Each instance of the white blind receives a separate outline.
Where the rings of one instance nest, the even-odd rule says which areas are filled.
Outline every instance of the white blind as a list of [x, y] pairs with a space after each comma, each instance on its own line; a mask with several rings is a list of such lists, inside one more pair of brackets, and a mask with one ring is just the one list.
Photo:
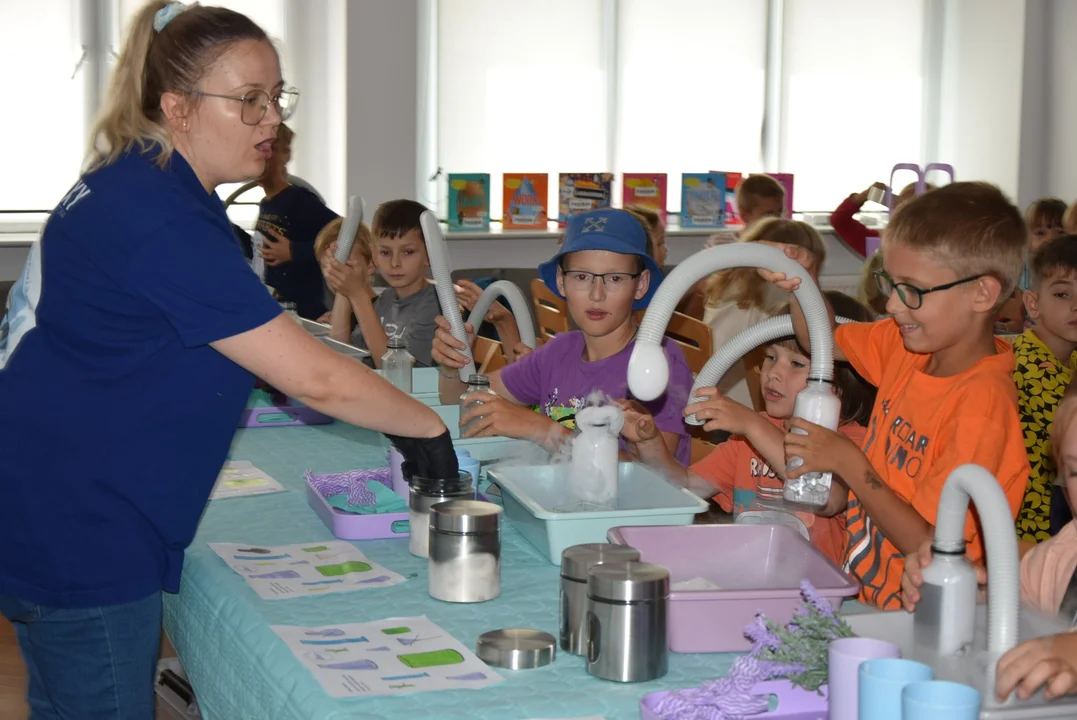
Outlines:
[[670, 212], [680, 209], [680, 175], [684, 172], [728, 171], [755, 172], [762, 169], [761, 140], [764, 103], [764, 77], [766, 42], [766, 3], [761, 0], [620, 0], [618, 20], [618, 101], [615, 170], [619, 172], [667, 172]]
[[922, 88], [923, 0], [785, 0], [783, 78], [783, 117], [781, 140], [781, 171], [795, 174], [794, 202], [797, 210], [832, 210], [851, 192], [859, 192], [875, 181], [887, 181], [891, 167], [896, 163], [921, 161]]
[[3, 0], [0, 4], [0, 67], [4, 67], [3, 82], [8, 106], [0, 117], [0, 137], [4, 138], [3, 171], [0, 175], [0, 210], [51, 210], [77, 179], [87, 141], [84, 82], [75, 71], [81, 52], [77, 3], [72, 0]]
[[[503, 172], [548, 172], [550, 176], [550, 217], [556, 216], [557, 172], [601, 172], [609, 170], [606, 148], [606, 90], [601, 43], [601, 0], [545, 0], [533, 3], [518, 3], [501, 0], [440, 0], [438, 7], [438, 162], [445, 172], [489, 172], [491, 176], [491, 217], [500, 218]], [[444, 209], [445, 197], [438, 197], [439, 207]]]

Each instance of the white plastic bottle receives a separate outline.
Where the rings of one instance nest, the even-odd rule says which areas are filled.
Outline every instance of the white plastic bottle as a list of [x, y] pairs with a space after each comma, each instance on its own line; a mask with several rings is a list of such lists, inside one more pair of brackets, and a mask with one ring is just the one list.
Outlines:
[[412, 372], [415, 360], [407, 350], [406, 343], [400, 339], [390, 338], [387, 344], [387, 350], [382, 357], [382, 368], [385, 378], [396, 387], [406, 393], [411, 394], [412, 390]]
[[923, 583], [919, 590], [920, 598], [914, 613], [914, 642], [918, 646], [935, 650], [941, 656], [950, 656], [962, 654], [971, 648], [975, 635], [975, 623], [978, 586], [975, 569], [965, 557], [964, 545], [957, 551], [942, 551], [932, 547], [932, 562], [922, 571]]
[[[467, 400], [468, 396], [473, 393], [487, 393], [492, 395], [496, 395], [490, 386], [490, 379], [487, 375], [479, 374], [473, 374], [468, 378], [466, 391], [461, 395], [459, 405], [461, 418], [471, 406], [475, 404], [481, 404], [482, 401], [473, 399], [469, 402]], [[475, 418], [465, 426], [461, 426], [460, 431], [461, 435], [467, 431], [468, 427], [479, 418]]]
[[[841, 400], [835, 393], [830, 383], [820, 380], [809, 380], [807, 387], [796, 396], [793, 416], [835, 431], [840, 423]], [[825, 506], [828, 502], [832, 477], [830, 472], [812, 472], [784, 482], [784, 498], [787, 502], [819, 507]], [[787, 471], [791, 471], [803, 464], [803, 459], [795, 457], [788, 462]], [[803, 430], [793, 429], [793, 433], [806, 434]]]

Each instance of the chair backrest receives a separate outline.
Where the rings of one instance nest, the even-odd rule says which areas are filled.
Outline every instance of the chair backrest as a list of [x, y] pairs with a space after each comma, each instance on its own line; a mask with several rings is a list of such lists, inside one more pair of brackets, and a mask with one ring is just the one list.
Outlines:
[[689, 316], [702, 321], [704, 316], [705, 308], [705, 298], [704, 293], [700, 290], [692, 290], [683, 297], [676, 307], [676, 312]]
[[716, 446], [711, 443], [696, 437], [692, 437], [690, 448], [690, 463], [694, 464], [702, 460], [710, 454]]
[[566, 332], [570, 329], [567, 302], [548, 289], [541, 279], [536, 278], [531, 281], [530, 289], [536, 318], [536, 333], [540, 342], [544, 342], [559, 333]]
[[693, 373], [699, 373], [712, 354], [713, 350], [712, 332], [710, 327], [701, 321], [678, 312], [674, 312], [666, 330], [666, 336], [677, 342], [680, 346], [690, 368]]
[[501, 343], [479, 335], [476, 339], [473, 349], [473, 354], [476, 367], [479, 373], [487, 375], [505, 366], [507, 361], [504, 355]]

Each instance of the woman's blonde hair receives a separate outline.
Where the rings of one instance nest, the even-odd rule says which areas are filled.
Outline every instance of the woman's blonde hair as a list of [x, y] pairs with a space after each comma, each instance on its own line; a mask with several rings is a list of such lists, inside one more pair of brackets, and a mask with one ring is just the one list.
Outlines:
[[[705, 287], [705, 303], [712, 308], [722, 302], [734, 302], [741, 309], [763, 306], [767, 283], [754, 268], [737, 268], [714, 273], [707, 279]], [[737, 241], [742, 243], [765, 241], [795, 245], [808, 249], [816, 257], [819, 267], [825, 262], [826, 251], [825, 244], [814, 228], [803, 222], [777, 218], [765, 218], [753, 224], [743, 232]]]
[[889, 297], [882, 294], [875, 279], [875, 272], [882, 269], [882, 251], [878, 249], [864, 265], [861, 274], [859, 289], [859, 300], [879, 316], [887, 314], [886, 307]]
[[[316, 236], [314, 250], [316, 259], [320, 262], [322, 258], [329, 249], [332, 243], [338, 239], [344, 218], [338, 217], [326, 224]], [[352, 253], [358, 251], [365, 262], [364, 269], [372, 262], [372, 251], [374, 240], [371, 228], [365, 223], [360, 223], [356, 235]]]
[[151, 0], [138, 11], [129, 25], [123, 48], [111, 77], [104, 105], [91, 134], [86, 169], [90, 171], [109, 165], [135, 147], [141, 153], [157, 146], [156, 163], [164, 168], [174, 149], [161, 105], [161, 98], [167, 92], [186, 94], [191, 108], [196, 106], [197, 97], [191, 94], [210, 68], [234, 43], [247, 40], [270, 42], [264, 30], [246, 16], [222, 7], [191, 5], [175, 16], [158, 32], [154, 27], [156, 14], [171, 3]]
[[651, 240], [653, 245], [657, 242], [658, 236], [664, 232], [664, 226], [658, 212], [653, 207], [638, 205], [628, 205], [624, 209], [636, 218], [644, 228]]

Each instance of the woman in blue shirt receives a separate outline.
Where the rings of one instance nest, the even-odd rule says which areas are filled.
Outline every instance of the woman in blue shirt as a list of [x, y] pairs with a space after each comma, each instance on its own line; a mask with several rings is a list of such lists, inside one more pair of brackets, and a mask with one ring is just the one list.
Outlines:
[[221, 8], [150, 1], [137, 13], [112, 78], [107, 103], [95, 129], [87, 171], [54, 209], [9, 299], [8, 313], [0, 329], [0, 612], [13, 622], [29, 674], [28, 699], [34, 718], [151, 719], [161, 616], [161, 591], [177, 592], [185, 547], [189, 546], [256, 376], [312, 408], [389, 435], [410, 461], [434, 474], [457, 471], [447, 429], [435, 413], [349, 358], [333, 353], [284, 316], [245, 261], [214, 188], [261, 175], [278, 125], [291, 111], [296, 94], [284, 85], [276, 51], [262, 29], [243, 15]]

